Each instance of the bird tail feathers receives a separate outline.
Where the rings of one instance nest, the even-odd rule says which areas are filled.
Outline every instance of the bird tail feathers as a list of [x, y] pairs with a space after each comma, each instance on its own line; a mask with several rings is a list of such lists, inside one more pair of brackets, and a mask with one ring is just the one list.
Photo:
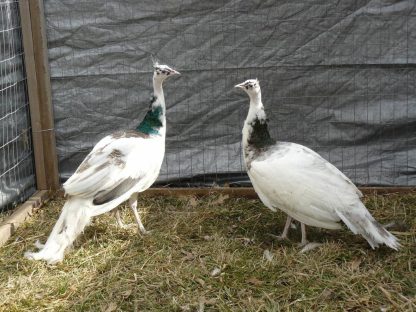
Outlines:
[[84, 199], [70, 197], [65, 204], [57, 221], [44, 246], [37, 252], [26, 252], [25, 256], [30, 259], [35, 260], [45, 260], [50, 264], [62, 261], [66, 249], [73, 243], [76, 238], [84, 229], [90, 221], [91, 217], [89, 213], [89, 203]]
[[[363, 204], [361, 203], [360, 211], [358, 212], [342, 211], [336, 210], [337, 214], [341, 219], [354, 234], [359, 234], [363, 236], [374, 250], [376, 248], [381, 244], [384, 244], [393, 249], [397, 251], [401, 246], [397, 238], [389, 232], [380, 224], [375, 220], [367, 210]], [[364, 208], [365, 213], [361, 212]]]

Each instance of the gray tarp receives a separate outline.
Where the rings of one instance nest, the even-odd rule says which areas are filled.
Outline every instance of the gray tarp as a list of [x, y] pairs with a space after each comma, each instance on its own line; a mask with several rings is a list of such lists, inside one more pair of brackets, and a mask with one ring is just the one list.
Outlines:
[[144, 115], [151, 93], [151, 54], [182, 72], [182, 76], [165, 84], [168, 126], [166, 155], [159, 182], [201, 183], [247, 181], [241, 156], [241, 128], [248, 109], [248, 98], [232, 86], [248, 78], [258, 78], [261, 82], [263, 97], [273, 134], [277, 139], [297, 142], [311, 147], [333, 163], [359, 184], [384, 185], [416, 185], [416, 13], [414, 1], [333, 1], [329, 0], [301, 1], [290, 0], [282, 1], [158, 1], [46, 0], [45, 4], [58, 151], [61, 177], [67, 179], [98, 140], [114, 130], [134, 127]]

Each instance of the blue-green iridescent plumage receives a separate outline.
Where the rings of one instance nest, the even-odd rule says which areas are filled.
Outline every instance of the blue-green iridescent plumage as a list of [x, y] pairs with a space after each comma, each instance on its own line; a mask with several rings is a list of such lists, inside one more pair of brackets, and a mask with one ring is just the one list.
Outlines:
[[157, 98], [153, 97], [151, 101], [151, 105], [142, 122], [137, 126], [136, 131], [141, 132], [148, 135], [160, 135], [159, 130], [163, 125], [162, 121], [162, 117], [164, 113], [161, 105], [153, 106], [153, 103], [156, 102]]

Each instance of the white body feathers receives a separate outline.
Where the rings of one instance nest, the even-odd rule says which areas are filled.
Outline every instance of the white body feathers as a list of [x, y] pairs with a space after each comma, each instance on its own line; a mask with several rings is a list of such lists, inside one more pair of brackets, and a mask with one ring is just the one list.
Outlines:
[[[115, 138], [111, 135], [104, 138], [98, 143], [87, 157], [86, 160], [90, 158], [91, 166], [81, 172], [77, 172], [66, 181], [63, 186], [67, 195], [88, 199], [92, 202], [94, 198], [102, 192], [114, 189], [124, 181], [132, 180], [131, 187], [113, 200], [103, 204], [96, 204], [91, 212], [92, 216], [100, 215], [111, 210], [123, 202], [130, 198], [132, 194], [143, 191], [150, 187], [158, 177], [165, 151], [165, 129], [163, 128], [160, 135], [151, 136], [147, 138], [137, 137], [133, 137]], [[122, 157], [112, 160], [111, 155], [115, 150]], [[100, 166], [106, 166], [99, 171]]]
[[[36, 260], [44, 260], [51, 264], [62, 260], [66, 249], [84, 229], [93, 217], [106, 213], [130, 198], [133, 194], [144, 191], [152, 185], [158, 176], [163, 159], [165, 147], [165, 135], [163, 130], [163, 135], [144, 138], [137, 137], [121, 138], [115, 138], [111, 135], [104, 138], [98, 143], [80, 166], [77, 171], [64, 185], [68, 199], [63, 208], [60, 216], [43, 248], [38, 252], [26, 252], [26, 257]], [[119, 151], [122, 158], [108, 162], [115, 150]], [[120, 185], [126, 186], [118, 192], [111, 194]], [[106, 202], [101, 204], [95, 202], [101, 198]], [[110, 192], [110, 197], [106, 196]]]
[[374, 249], [382, 243], [397, 250], [400, 246], [396, 238], [386, 230], [374, 219], [361, 201], [362, 194], [350, 180], [338, 169], [309, 148], [295, 143], [279, 142], [272, 142], [267, 129], [267, 121], [262, 102], [260, 88], [257, 80], [251, 80], [237, 86], [244, 88], [250, 97], [250, 109], [243, 128], [243, 152], [248, 174], [255, 190], [264, 204], [273, 211], [280, 209], [293, 218], [307, 225], [329, 229], [341, 229], [340, 221], [344, 222], [353, 233], [362, 235]]
[[144, 230], [136, 211], [137, 199], [137, 193], [144, 191], [151, 186], [158, 177], [164, 156], [166, 127], [165, 106], [162, 83], [170, 75], [180, 74], [166, 65], [155, 65], [155, 71], [153, 77], [154, 96], [147, 114], [142, 123], [134, 130], [117, 132], [105, 137], [98, 142], [76, 171], [66, 182], [63, 186], [68, 198], [63, 208], [61, 214], [45, 244], [46, 245], [36, 244], [40, 248], [40, 252], [26, 252], [26, 258], [37, 260], [45, 260], [49, 263], [54, 263], [62, 260], [66, 249], [84, 229], [92, 217], [105, 213], [113, 209], [126, 200], [130, 199], [130, 203], [138, 221], [140, 229]]

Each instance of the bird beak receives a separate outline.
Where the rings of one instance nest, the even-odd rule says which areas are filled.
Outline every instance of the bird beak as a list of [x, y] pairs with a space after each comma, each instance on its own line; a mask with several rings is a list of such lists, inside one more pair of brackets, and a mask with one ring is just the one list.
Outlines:
[[171, 69], [171, 73], [175, 75], [181, 75], [180, 72], [177, 71], [173, 69]]
[[241, 84], [238, 84], [233, 87], [238, 88], [244, 89], [244, 83], [239, 83]]

